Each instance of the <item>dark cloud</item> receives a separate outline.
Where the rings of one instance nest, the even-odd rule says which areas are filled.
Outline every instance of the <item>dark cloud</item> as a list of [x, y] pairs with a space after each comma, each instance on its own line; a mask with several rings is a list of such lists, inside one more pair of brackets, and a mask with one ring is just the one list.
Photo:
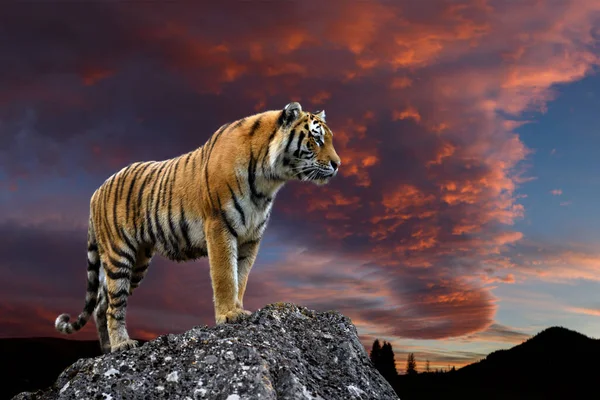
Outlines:
[[505, 342], [513, 344], [520, 344], [528, 339], [533, 335], [528, 334], [507, 326], [500, 324], [494, 323], [486, 330], [475, 335], [469, 337], [469, 339], [489, 340], [490, 341]]

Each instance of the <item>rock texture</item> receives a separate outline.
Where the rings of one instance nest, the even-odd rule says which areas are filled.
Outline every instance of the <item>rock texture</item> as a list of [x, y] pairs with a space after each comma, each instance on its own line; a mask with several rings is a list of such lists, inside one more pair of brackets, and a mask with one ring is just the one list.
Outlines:
[[240, 323], [208, 327], [196, 327], [184, 333], [164, 335], [135, 349], [77, 361], [63, 372], [52, 387], [35, 393], [21, 393], [12, 399], [214, 399], [232, 400], [255, 399], [399, 399], [393, 389], [372, 365], [350, 319], [337, 312], [316, 312], [288, 303], [276, 303], [259, 310]]

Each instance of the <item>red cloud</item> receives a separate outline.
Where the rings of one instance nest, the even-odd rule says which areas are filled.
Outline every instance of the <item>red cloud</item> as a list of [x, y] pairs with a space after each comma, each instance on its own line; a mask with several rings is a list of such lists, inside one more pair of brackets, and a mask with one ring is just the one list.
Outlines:
[[93, 85], [102, 80], [114, 75], [115, 71], [113, 70], [94, 67], [84, 68], [84, 70], [82, 73], [82, 80], [85, 86], [89, 86]]

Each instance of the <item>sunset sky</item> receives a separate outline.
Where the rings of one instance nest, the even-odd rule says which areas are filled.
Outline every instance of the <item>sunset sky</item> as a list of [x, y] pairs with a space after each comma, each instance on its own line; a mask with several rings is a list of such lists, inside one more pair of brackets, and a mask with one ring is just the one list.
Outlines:
[[[133, 161], [166, 159], [200, 147], [221, 124], [267, 109], [280, 109], [294, 99], [309, 111], [325, 110], [342, 163], [339, 176], [324, 188], [293, 181], [280, 192], [255, 266], [250, 276], [244, 305], [251, 310], [282, 300], [319, 310], [337, 309], [353, 320], [367, 349], [375, 338], [391, 341], [399, 367], [404, 366], [407, 352], [415, 352], [419, 368], [428, 357], [433, 368], [466, 365], [496, 349], [512, 347], [546, 327], [560, 325], [600, 338], [600, 103], [600, 0], [327, 1], [186, 2], [158, 5], [151, 2], [33, 2], [0, 6], [0, 294], [0, 337], [59, 336], [52, 324], [59, 313], [79, 314], [83, 306], [86, 286], [86, 239], [89, 198], [109, 175]], [[127, 320], [131, 335], [147, 339], [215, 322], [207, 259], [178, 265], [156, 256], [144, 282], [131, 298]], [[72, 339], [96, 338], [93, 321]]]

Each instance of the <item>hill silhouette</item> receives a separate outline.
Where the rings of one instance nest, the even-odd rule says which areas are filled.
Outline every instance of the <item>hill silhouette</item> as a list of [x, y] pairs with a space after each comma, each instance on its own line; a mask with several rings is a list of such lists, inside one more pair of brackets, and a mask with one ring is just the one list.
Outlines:
[[600, 362], [600, 340], [590, 338], [580, 333], [561, 327], [550, 327], [511, 349], [494, 351], [481, 361], [468, 365], [453, 372], [441, 374], [420, 374], [416, 376], [399, 376], [393, 386], [403, 400], [422, 399], [523, 399], [534, 400], [586, 398], [585, 392], [593, 393], [597, 392], [598, 363]]
[[6, 338], [0, 339], [0, 369], [2, 373], [2, 387], [0, 391], [0, 399], [8, 399], [23, 391], [32, 391], [45, 388], [53, 384], [57, 377], [62, 371], [80, 358], [95, 357], [102, 354], [97, 340], [71, 340], [59, 338], [40, 337], [38, 338]]

